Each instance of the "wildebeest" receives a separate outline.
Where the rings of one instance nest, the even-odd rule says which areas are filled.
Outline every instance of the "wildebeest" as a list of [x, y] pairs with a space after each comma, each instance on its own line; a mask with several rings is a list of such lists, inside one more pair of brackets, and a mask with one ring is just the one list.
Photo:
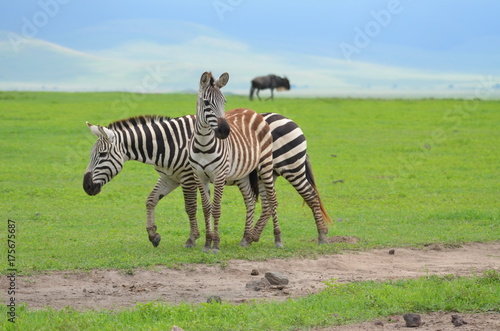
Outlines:
[[273, 92], [275, 88], [279, 90], [283, 89], [288, 91], [290, 88], [290, 83], [287, 77], [282, 78], [273, 74], [269, 74], [271, 75], [257, 77], [252, 80], [251, 83], [250, 96], [250, 100], [253, 100], [253, 94], [256, 89], [256, 94], [260, 101], [259, 91], [265, 89], [271, 89], [271, 96], [267, 99], [273, 99]]

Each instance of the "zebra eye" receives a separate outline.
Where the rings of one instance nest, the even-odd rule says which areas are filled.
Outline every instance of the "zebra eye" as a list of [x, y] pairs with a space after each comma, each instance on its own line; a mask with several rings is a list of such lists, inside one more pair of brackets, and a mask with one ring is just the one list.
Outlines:
[[101, 158], [105, 158], [106, 157], [108, 153], [106, 152], [99, 152], [99, 157]]

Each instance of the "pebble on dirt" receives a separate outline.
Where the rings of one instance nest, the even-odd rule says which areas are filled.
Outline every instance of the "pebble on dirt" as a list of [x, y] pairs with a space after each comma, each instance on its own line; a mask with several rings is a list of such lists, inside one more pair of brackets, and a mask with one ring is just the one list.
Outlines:
[[255, 291], [259, 291], [263, 289], [269, 288], [271, 284], [270, 284], [268, 280], [264, 278], [260, 279], [262, 280], [257, 280], [251, 281], [246, 284], [246, 288], [251, 289]]
[[395, 253], [395, 251], [396, 250], [393, 249], [389, 250], [389, 254], [392, 255], [396, 254]]
[[267, 272], [266, 274], [265, 272], [265, 277], [269, 282], [272, 285], [287, 285], [289, 282], [289, 280], [287, 276], [281, 273], [277, 272]]
[[419, 314], [409, 313], [407, 313], [403, 315], [403, 317], [406, 323], [406, 327], [418, 327], [422, 325], [421, 318]]
[[251, 274], [251, 275], [255, 276], [260, 274], [258, 270], [256, 269], [252, 269]]
[[463, 320], [461, 316], [454, 314], [455, 315], [451, 315], [452, 319], [452, 322], [455, 327], [461, 326], [465, 324], [469, 324], [464, 320]]

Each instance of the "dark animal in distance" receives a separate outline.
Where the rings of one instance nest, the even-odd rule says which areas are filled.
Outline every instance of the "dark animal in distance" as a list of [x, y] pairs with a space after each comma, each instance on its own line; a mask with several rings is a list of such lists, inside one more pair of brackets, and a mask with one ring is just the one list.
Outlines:
[[282, 78], [273, 74], [269, 74], [271, 75], [256, 77], [251, 82], [250, 97], [249, 95], [250, 100], [253, 100], [253, 94], [256, 89], [256, 94], [259, 100], [261, 100], [259, 94], [260, 90], [267, 89], [271, 89], [271, 96], [265, 100], [272, 99], [273, 101], [273, 92], [275, 88], [279, 90], [290, 90], [290, 83], [287, 77]]

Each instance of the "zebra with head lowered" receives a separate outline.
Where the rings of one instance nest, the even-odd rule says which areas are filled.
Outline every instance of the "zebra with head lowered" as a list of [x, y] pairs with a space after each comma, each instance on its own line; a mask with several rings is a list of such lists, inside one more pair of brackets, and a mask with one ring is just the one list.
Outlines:
[[[196, 199], [197, 189], [194, 175], [187, 159], [188, 153], [187, 145], [194, 129], [195, 116], [190, 115], [177, 118], [171, 118], [160, 116], [140, 116], [114, 122], [105, 127], [87, 123], [90, 129], [98, 138], [91, 150], [89, 163], [84, 175], [83, 188], [88, 195], [97, 195], [104, 185], [120, 172], [125, 161], [134, 160], [153, 165], [160, 176], [155, 186], [146, 201], [147, 217], [147, 230], [150, 240], [155, 247], [160, 243], [161, 237], [156, 231], [154, 212], [159, 201], [177, 187], [182, 186], [185, 202], [185, 207], [190, 223], [190, 235], [186, 242], [186, 247], [193, 247], [199, 234], [196, 218]], [[306, 140], [300, 127], [290, 119], [275, 113], [261, 114], [269, 124], [273, 138], [273, 164], [275, 177], [280, 175], [287, 179], [304, 199], [311, 209], [315, 218], [318, 231], [318, 243], [326, 243], [326, 235], [328, 229], [325, 223], [330, 221], [321, 201], [314, 182], [312, 170], [306, 152]], [[262, 228], [269, 217], [269, 212], [263, 213], [256, 226]], [[254, 241], [258, 240], [261, 230], [254, 233]]]
[[[206, 72], [201, 75], [198, 97], [195, 130], [189, 145], [189, 160], [198, 182], [201, 193], [206, 229], [206, 242], [203, 250], [219, 251], [220, 239], [218, 229], [221, 212], [221, 200], [225, 184], [233, 184], [238, 186], [244, 198], [246, 209], [246, 219], [244, 237], [241, 244], [246, 245], [254, 241], [253, 230], [253, 219], [258, 191], [252, 180], [252, 174], [258, 176], [263, 188], [267, 205], [266, 210], [270, 211], [274, 221], [275, 244], [278, 248], [282, 246], [276, 211], [277, 203], [274, 187], [272, 146], [273, 142], [270, 127], [261, 115], [249, 109], [235, 109], [224, 113], [224, 107], [226, 100], [220, 89], [228, 83], [229, 75], [225, 72], [216, 81], [210, 72]], [[210, 183], [214, 184], [213, 200], [210, 204]], [[211, 222], [213, 218], [213, 230]]]
[[95, 195], [99, 193], [102, 187], [121, 171], [124, 161], [134, 160], [153, 165], [160, 176], [154, 188], [146, 200], [147, 221], [146, 229], [151, 242], [156, 248], [162, 237], [156, 232], [157, 228], [154, 217], [154, 211], [159, 201], [180, 185], [184, 193], [185, 208], [190, 224], [190, 235], [184, 246], [193, 247], [199, 234], [196, 217], [196, 200], [197, 188], [195, 179], [187, 160], [188, 154], [187, 145], [194, 128], [195, 116], [185, 116], [171, 119], [167, 117], [157, 116], [141, 116], [115, 122], [105, 127], [93, 125], [87, 122], [90, 129], [98, 138], [91, 151], [90, 160], [84, 175], [83, 188], [88, 195]]

